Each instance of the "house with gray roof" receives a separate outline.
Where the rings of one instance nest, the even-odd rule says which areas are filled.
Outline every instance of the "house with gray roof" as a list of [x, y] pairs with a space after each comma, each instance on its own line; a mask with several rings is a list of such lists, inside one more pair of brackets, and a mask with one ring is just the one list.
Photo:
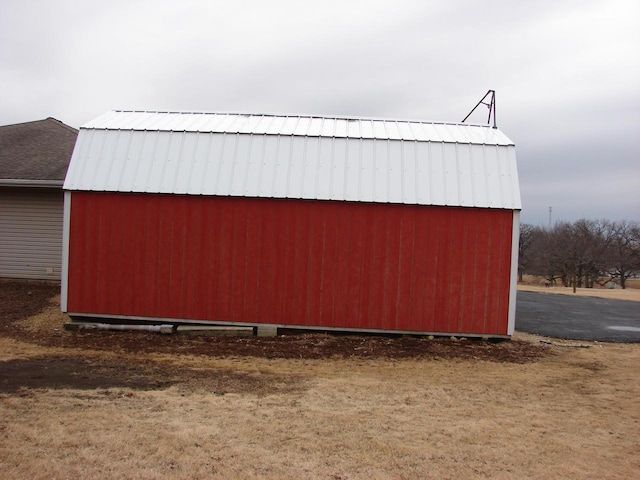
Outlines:
[[53, 118], [4, 126], [0, 126], [0, 277], [59, 281], [61, 276], [63, 210], [63, 194], [62, 187], [77, 136], [77, 130]]

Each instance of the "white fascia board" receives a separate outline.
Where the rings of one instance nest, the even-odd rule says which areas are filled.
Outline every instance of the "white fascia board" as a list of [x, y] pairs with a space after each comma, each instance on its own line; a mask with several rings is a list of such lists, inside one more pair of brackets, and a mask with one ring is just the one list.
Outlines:
[[507, 333], [509, 336], [513, 335], [515, 328], [517, 285], [518, 264], [519, 244], [520, 218], [520, 211], [516, 209], [513, 214], [512, 244], [510, 281], [509, 296], [508, 323]]
[[66, 313], [67, 309], [68, 291], [68, 273], [69, 255], [70, 223], [71, 205], [72, 193], [69, 191], [64, 191], [63, 227], [62, 263], [61, 282], [61, 310]]

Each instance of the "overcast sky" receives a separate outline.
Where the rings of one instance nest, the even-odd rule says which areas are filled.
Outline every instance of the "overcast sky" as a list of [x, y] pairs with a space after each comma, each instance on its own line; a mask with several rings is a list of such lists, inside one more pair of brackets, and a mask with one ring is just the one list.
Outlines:
[[[552, 221], [608, 218], [640, 221], [640, 0], [501, 1], [409, 0], [380, 1], [330, 0], [261, 0], [194, 1], [178, 0], [72, 1], [0, 0], [0, 126], [53, 117], [76, 128], [111, 109], [125, 109], [322, 114], [460, 122], [489, 89], [496, 90], [498, 127], [515, 142], [523, 204], [522, 221], [546, 226], [552, 206]], [[487, 108], [471, 119], [478, 123], [486, 122]]]

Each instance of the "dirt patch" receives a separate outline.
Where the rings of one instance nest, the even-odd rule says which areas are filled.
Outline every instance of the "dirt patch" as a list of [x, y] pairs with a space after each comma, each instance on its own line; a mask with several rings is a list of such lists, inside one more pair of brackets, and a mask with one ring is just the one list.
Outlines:
[[120, 359], [86, 355], [81, 357], [53, 355], [20, 359], [16, 359], [0, 362], [0, 393], [24, 393], [28, 389], [66, 389], [83, 390], [124, 388], [134, 390], [160, 390], [175, 386], [183, 392], [195, 392], [219, 395], [230, 393], [250, 393], [261, 396], [300, 389], [302, 384], [297, 377], [270, 374], [266, 372], [254, 372], [250, 373], [211, 368], [192, 368], [145, 360], [139, 360], [132, 364], [131, 360], [125, 361]]
[[220, 357], [237, 356], [249, 356], [270, 359], [373, 358], [392, 358], [471, 359], [504, 362], [525, 363], [536, 359], [545, 354], [545, 347], [513, 340], [497, 342], [463, 339], [458, 340], [417, 338], [411, 337], [398, 338], [328, 334], [304, 334], [281, 336], [272, 338], [252, 337], [188, 337], [138, 333], [90, 332], [80, 333], [56, 332], [41, 336], [30, 332], [21, 334], [14, 331], [16, 338], [34, 341], [43, 346], [79, 348], [140, 354], [145, 353], [171, 353]]
[[161, 381], [155, 381], [154, 368], [141, 368], [124, 365], [120, 362], [111, 360], [108, 364], [104, 358], [87, 356], [80, 358], [61, 356], [56, 355], [23, 359], [14, 359], [0, 363], [0, 393], [15, 393], [24, 389], [96, 389], [125, 388], [149, 390], [168, 387], [174, 383], [172, 379], [166, 377]]
[[23, 316], [15, 312], [8, 313], [0, 318], [0, 327], [12, 338], [48, 347], [77, 348], [95, 351], [120, 352], [133, 354], [162, 353], [201, 355], [218, 357], [237, 356], [250, 356], [271, 359], [368, 358], [393, 358], [470, 359], [500, 362], [527, 363], [548, 353], [544, 346], [516, 340], [508, 341], [487, 341], [463, 338], [457, 339], [402, 336], [318, 334], [301, 333], [272, 337], [241, 337], [207, 336], [197, 337], [130, 332], [70, 332], [63, 330], [62, 326], [68, 319], [59, 311], [59, 298], [51, 286], [36, 289], [28, 285], [7, 282], [0, 285], [10, 287], [0, 289], [0, 304], [6, 297], [15, 309], [30, 305]]
[[0, 280], [0, 320], [2, 320], [4, 325], [8, 322], [33, 316], [42, 311], [45, 307], [50, 306], [53, 298], [60, 293], [60, 285], [56, 283], [42, 282], [14, 281]]

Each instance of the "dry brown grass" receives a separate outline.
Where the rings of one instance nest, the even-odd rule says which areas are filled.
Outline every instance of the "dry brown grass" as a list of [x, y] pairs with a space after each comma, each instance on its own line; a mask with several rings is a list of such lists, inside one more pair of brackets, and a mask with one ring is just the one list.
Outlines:
[[578, 296], [604, 298], [608, 299], [634, 301], [640, 302], [640, 289], [635, 288], [619, 289], [595, 288], [577, 288], [574, 295], [572, 287], [555, 286], [551, 287], [545, 287], [537, 285], [518, 284], [518, 290], [523, 291], [529, 291], [552, 294], [558, 294]]
[[[579, 342], [591, 348], [572, 348], [573, 342], [544, 346], [542, 357], [522, 363], [477, 360], [420, 358], [402, 359], [368, 358], [279, 359], [245, 356], [209, 356], [161, 352], [126, 353], [43, 346], [21, 339], [0, 337], [0, 479], [90, 478], [183, 479], [271, 478], [276, 479], [571, 478], [635, 478], [640, 470], [640, 378], [640, 346]], [[20, 323], [28, 331], [58, 328], [63, 317], [53, 307]], [[518, 333], [515, 340], [540, 345], [541, 337]]]

